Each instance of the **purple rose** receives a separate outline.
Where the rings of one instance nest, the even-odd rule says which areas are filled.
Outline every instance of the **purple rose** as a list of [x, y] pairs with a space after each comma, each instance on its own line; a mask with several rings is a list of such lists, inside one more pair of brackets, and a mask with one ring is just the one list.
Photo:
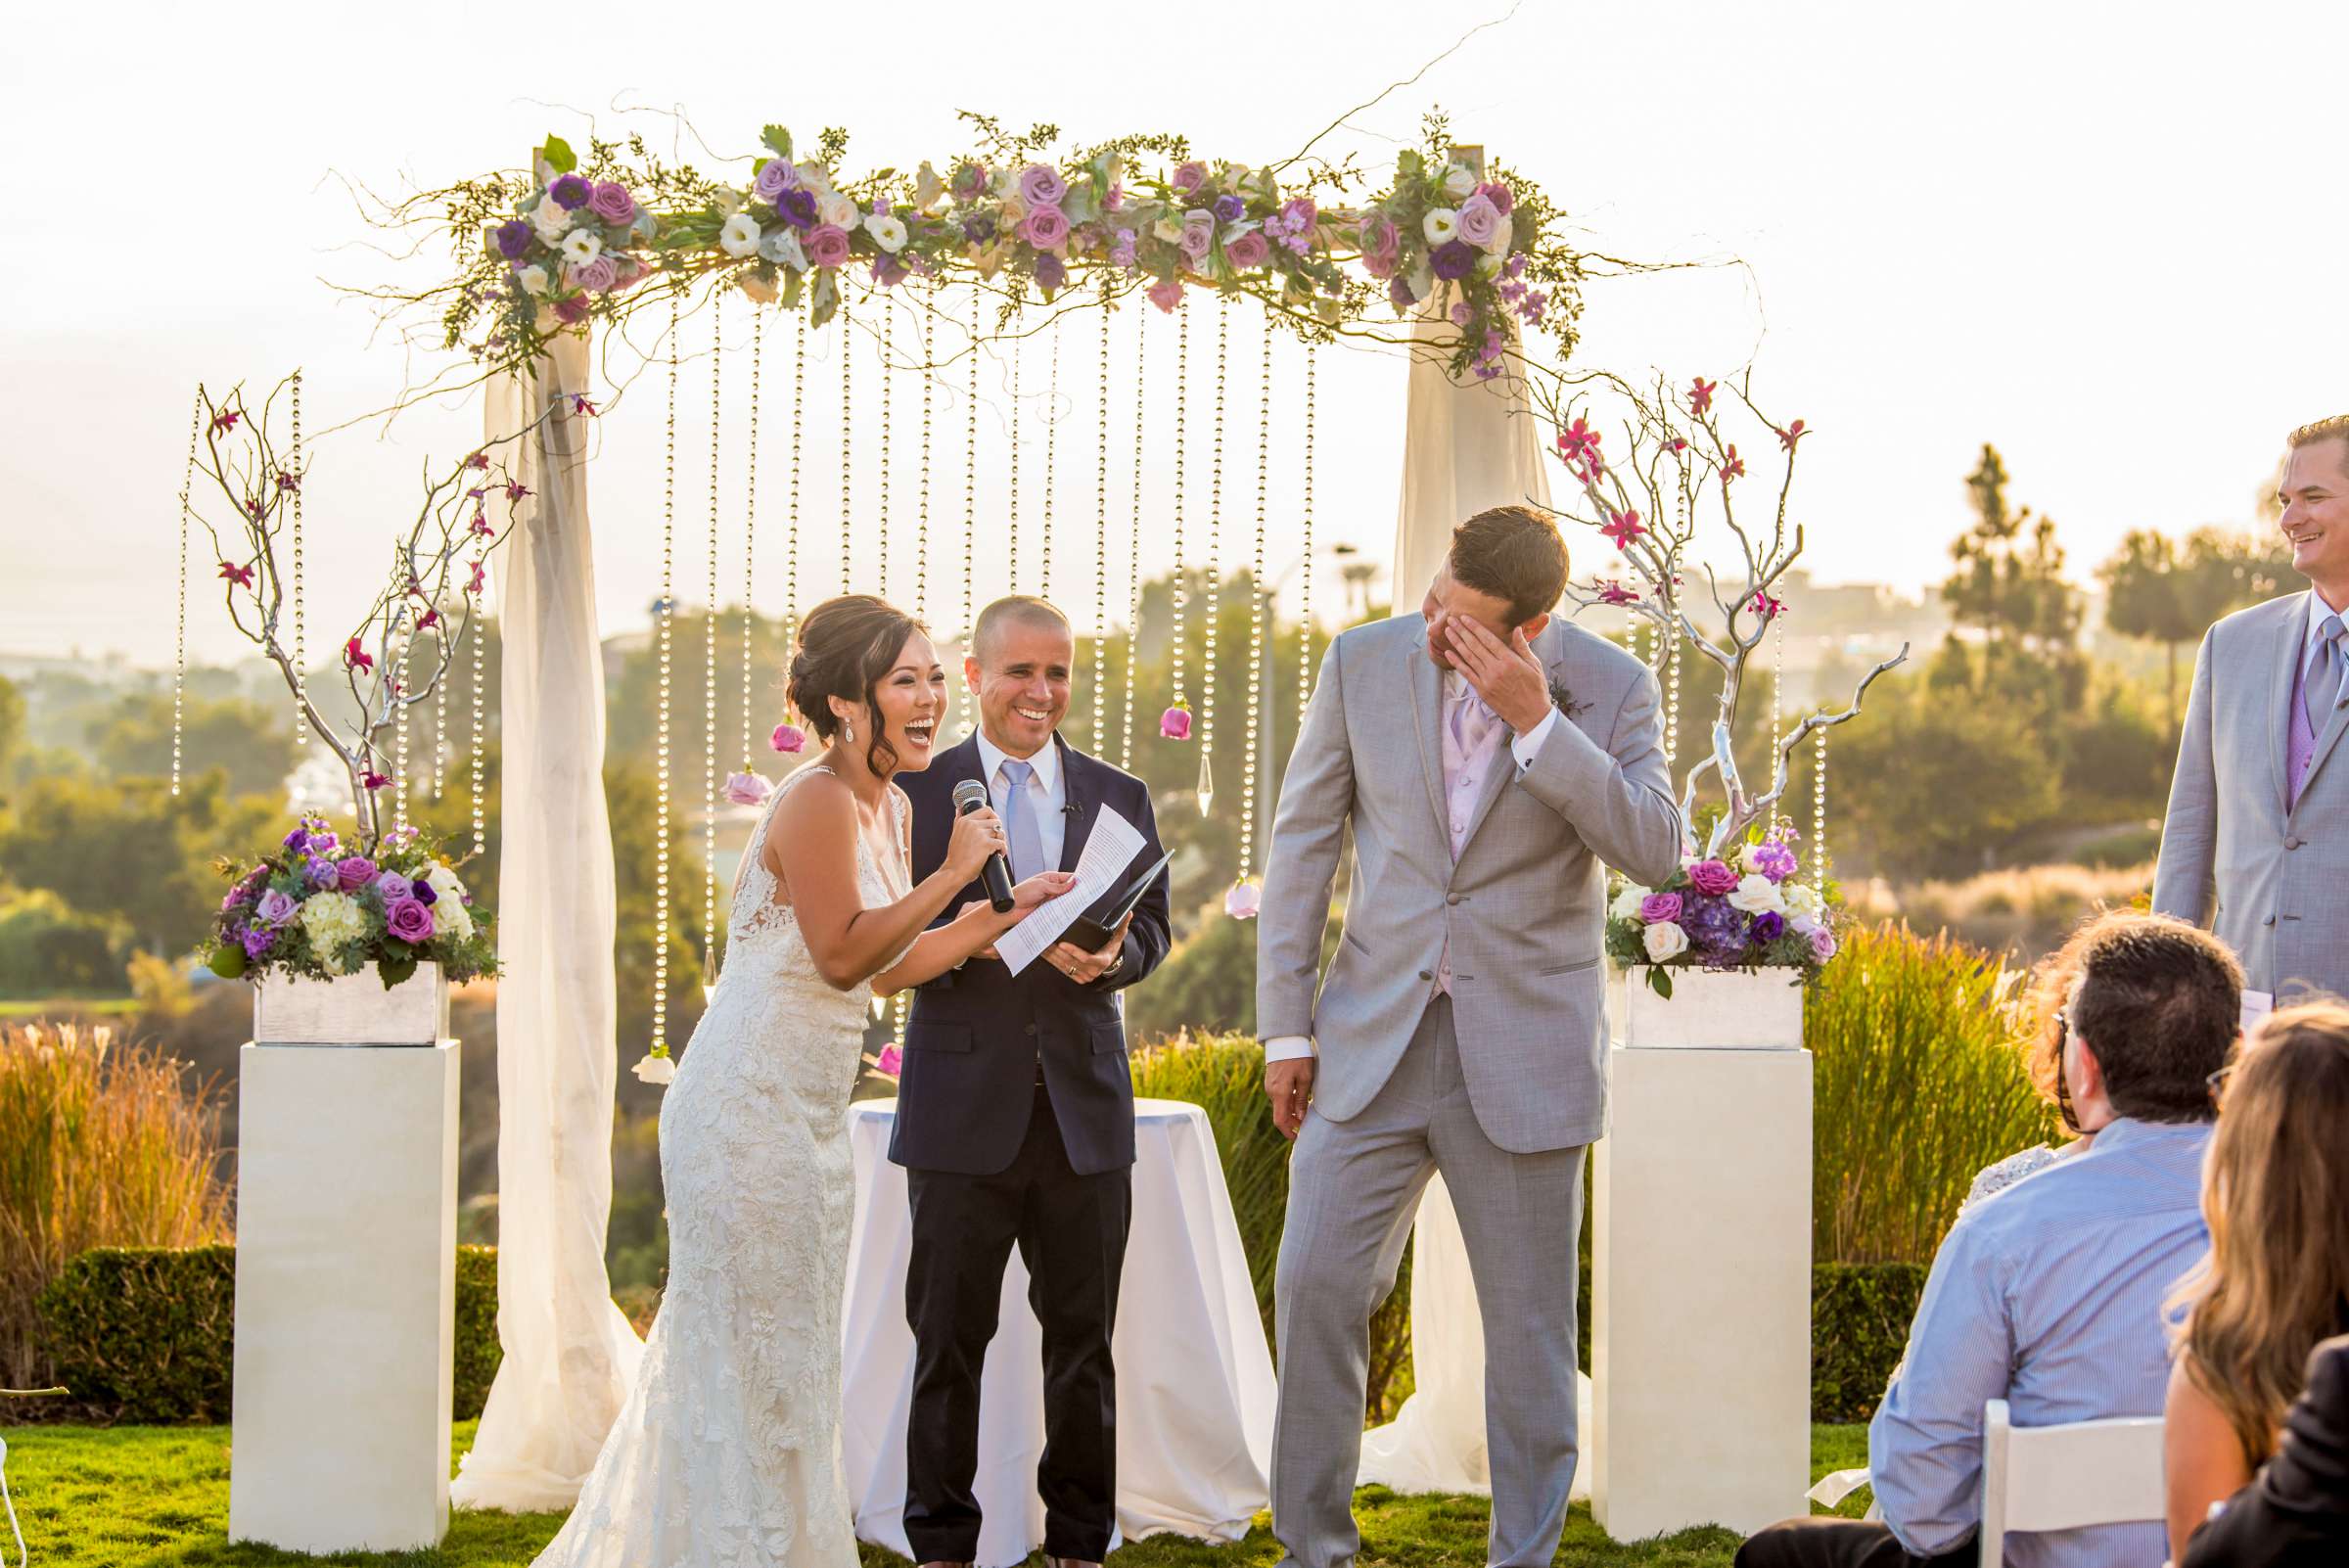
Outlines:
[[1480, 249], [1489, 249], [1501, 230], [1502, 217], [1490, 201], [1481, 196], [1471, 196], [1457, 210], [1457, 232], [1461, 240]]
[[1213, 210], [1218, 220], [1224, 223], [1237, 222], [1245, 213], [1245, 205], [1237, 195], [1226, 194], [1216, 199], [1213, 205]]
[[1786, 923], [1783, 915], [1773, 911], [1765, 911], [1754, 916], [1751, 932], [1754, 941], [1761, 944], [1768, 944], [1776, 941], [1784, 932]]
[[1477, 254], [1471, 247], [1454, 239], [1436, 249], [1432, 257], [1433, 272], [1438, 278], [1448, 281], [1455, 281], [1466, 276], [1475, 268]]
[[819, 205], [814, 193], [802, 186], [795, 186], [783, 192], [774, 204], [778, 215], [800, 230], [806, 230], [815, 224]]
[[1822, 924], [1807, 934], [1815, 959], [1822, 963], [1831, 958], [1837, 950], [1837, 943], [1831, 932]]
[[386, 915], [389, 934], [394, 939], [408, 944], [421, 944], [429, 941], [433, 932], [433, 920], [429, 908], [421, 902], [409, 898], [388, 904]]
[[1066, 217], [1058, 208], [1049, 206], [1033, 207], [1020, 225], [1020, 237], [1039, 251], [1052, 250], [1065, 243], [1069, 236], [1070, 226]]
[[1756, 847], [1751, 857], [1754, 869], [1773, 883], [1782, 882], [1794, 874], [1797, 867], [1797, 856], [1782, 842], [1769, 841]]
[[1652, 924], [1678, 921], [1682, 913], [1683, 901], [1680, 894], [1670, 893], [1650, 894], [1640, 904], [1639, 917], [1643, 923]]
[[589, 204], [594, 188], [584, 177], [575, 173], [567, 173], [558, 177], [549, 188], [549, 196], [560, 207], [567, 210], [575, 210]]
[[1734, 890], [1740, 878], [1737, 872], [1718, 859], [1706, 859], [1695, 863], [1687, 869], [1691, 883], [1699, 893], [1715, 897], [1724, 896]]
[[1066, 267], [1058, 256], [1047, 253], [1038, 258], [1036, 269], [1036, 278], [1040, 288], [1050, 291], [1056, 291], [1065, 283], [1067, 274]]
[[1508, 187], [1497, 182], [1488, 182], [1478, 186], [1475, 194], [1487, 200], [1501, 216], [1508, 216], [1513, 210], [1513, 194]]
[[637, 204], [631, 193], [618, 182], [606, 181], [597, 184], [586, 205], [591, 214], [606, 225], [622, 228], [632, 223], [637, 215]]
[[617, 265], [609, 254], [600, 254], [586, 263], [573, 266], [569, 269], [569, 280], [576, 287], [598, 293], [609, 293], [618, 285], [619, 277]]
[[1203, 188], [1208, 180], [1204, 164], [1193, 160], [1178, 165], [1172, 178], [1172, 187], [1174, 191], [1187, 195]]
[[1289, 232], [1300, 235], [1308, 233], [1315, 227], [1318, 219], [1317, 206], [1311, 198], [1299, 197], [1288, 201], [1281, 209], [1281, 216]]
[[771, 158], [760, 163], [753, 184], [753, 194], [760, 200], [774, 206], [783, 193], [799, 185], [799, 175], [790, 161], [782, 158]]
[[1234, 268], [1243, 271], [1251, 271], [1263, 267], [1268, 258], [1269, 247], [1263, 234], [1257, 231], [1252, 231], [1226, 243], [1225, 257]]
[[386, 871], [381, 874], [376, 883], [377, 890], [387, 905], [412, 898], [412, 883], [409, 878], [395, 872]]
[[249, 928], [242, 934], [241, 943], [249, 959], [257, 959], [271, 949], [277, 939], [274, 931], [257, 928]]
[[988, 171], [982, 163], [964, 163], [957, 168], [950, 187], [955, 200], [966, 203], [977, 200], [986, 190], [989, 177]]
[[1400, 237], [1394, 223], [1383, 210], [1373, 209], [1360, 219], [1358, 229], [1358, 243], [1365, 259], [1385, 258], [1391, 260], [1399, 251]]
[[848, 233], [836, 225], [821, 224], [808, 231], [804, 245], [809, 263], [820, 268], [836, 268], [846, 263], [851, 257], [851, 242]]
[[1203, 209], [1194, 209], [1184, 213], [1182, 234], [1178, 243], [1182, 254], [1194, 262], [1204, 259], [1212, 248], [1216, 221], [1213, 214]]
[[379, 869], [374, 861], [363, 856], [351, 856], [341, 860], [338, 865], [340, 889], [345, 892], [352, 892], [363, 886], [377, 875]]
[[533, 238], [533, 231], [529, 223], [520, 219], [511, 219], [500, 225], [495, 234], [496, 243], [501, 254], [509, 260], [519, 260], [528, 254]]
[[1068, 193], [1066, 182], [1057, 171], [1048, 165], [1038, 163], [1031, 165], [1021, 173], [1019, 184], [1020, 194], [1031, 208], [1042, 207], [1058, 208]]

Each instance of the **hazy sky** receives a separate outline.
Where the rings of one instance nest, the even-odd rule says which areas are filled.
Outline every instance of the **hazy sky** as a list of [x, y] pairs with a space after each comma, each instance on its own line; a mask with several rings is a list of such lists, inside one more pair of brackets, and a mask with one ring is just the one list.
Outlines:
[[[1323, 144], [1383, 170], [1428, 106], [1547, 189], [1603, 251], [1657, 259], [1740, 259], [1749, 265], [1592, 287], [1583, 363], [1714, 375], [1758, 349], [1757, 389], [1772, 411], [1815, 428], [1797, 499], [1819, 576], [1921, 586], [1941, 576], [1978, 444], [2001, 445], [2019, 500], [2052, 512], [2082, 577], [2129, 528], [2243, 520], [2289, 426], [2349, 407], [2349, 203], [2341, 199], [2339, 62], [2349, 58], [2349, 10], [2334, 3], [2097, 6], [2052, 3], [1604, 6], [1534, 0]], [[942, 7], [338, 7], [255, 2], [242, 7], [43, 7], [17, 17], [0, 69], [0, 126], [14, 150], [0, 254], [0, 651], [170, 656], [176, 493], [195, 381], [267, 383], [303, 364], [313, 428], [386, 403], [409, 368], [325, 282], [421, 278], [376, 254], [335, 170], [388, 191], [514, 162], [546, 132], [639, 129], [668, 151], [674, 121], [631, 109], [681, 107], [718, 156], [750, 156], [762, 122], [850, 128], [852, 169], [945, 159], [966, 147], [956, 108], [1059, 123], [1073, 144], [1131, 131], [1181, 131], [1202, 156], [1267, 162], [1440, 52], [1489, 6], [1226, 4], [1059, 13]], [[311, 515], [321, 625], [356, 604], [427, 454], [457, 456], [478, 438], [479, 407], [457, 404], [345, 433], [316, 449]], [[1390, 357], [1321, 355], [1318, 529], [1383, 556], [1391, 546], [1404, 368]], [[606, 627], [640, 624], [659, 570], [662, 390], [644, 381], [605, 425], [592, 493]], [[1094, 327], [1088, 318], [1064, 344], [1054, 588], [1090, 616]], [[811, 587], [838, 581], [837, 360], [814, 346], [803, 498]], [[1235, 310], [1222, 561], [1242, 564], [1255, 512], [1256, 318]], [[708, 369], [689, 365], [680, 422], [679, 593], [698, 597], [708, 512]], [[759, 599], [779, 608], [788, 355], [768, 335]], [[1270, 571], [1294, 561], [1298, 358], [1286, 342], [1275, 359]], [[745, 365], [730, 353], [720, 489], [723, 594], [739, 593]], [[910, 592], [917, 387], [897, 389], [892, 590]], [[1021, 520], [1033, 587], [1045, 418], [1040, 348], [1023, 363]], [[1122, 582], [1131, 314], [1113, 338], [1113, 577]], [[1203, 546], [1212, 310], [1193, 339], [1191, 554]], [[932, 513], [943, 541], [960, 530], [960, 403], [942, 395]], [[983, 514], [1002, 483], [1008, 370], [990, 361], [983, 387]], [[1168, 457], [1172, 333], [1151, 328], [1153, 477]], [[877, 377], [859, 365], [854, 467], [878, 473]], [[214, 602], [200, 597], [192, 627], [202, 654], [237, 650]], [[944, 541], [932, 564], [934, 611], [960, 586]], [[1163, 569], [1172, 548], [1154, 511], [1142, 566]], [[1005, 580], [990, 555], [978, 591]]]

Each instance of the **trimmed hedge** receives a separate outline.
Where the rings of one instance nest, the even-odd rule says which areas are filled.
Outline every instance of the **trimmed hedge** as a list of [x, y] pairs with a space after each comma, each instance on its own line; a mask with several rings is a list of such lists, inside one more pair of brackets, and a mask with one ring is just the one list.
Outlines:
[[1814, 1268], [1812, 1382], [1814, 1421], [1843, 1423], [1869, 1420], [1902, 1355], [1928, 1269], [1917, 1264], [1846, 1265], [1822, 1264]]
[[[38, 1300], [42, 1336], [60, 1383], [71, 1390], [74, 1405], [105, 1419], [140, 1423], [230, 1420], [234, 1338], [235, 1248], [219, 1245], [188, 1249], [99, 1249], [77, 1255]], [[496, 1276], [494, 1248], [459, 1247], [455, 1264], [454, 1417], [478, 1418], [502, 1354], [496, 1335]]]

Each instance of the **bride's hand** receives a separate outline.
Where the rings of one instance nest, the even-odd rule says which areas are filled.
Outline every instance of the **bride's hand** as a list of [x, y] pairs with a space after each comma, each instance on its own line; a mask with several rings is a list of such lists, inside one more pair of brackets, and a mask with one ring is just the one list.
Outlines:
[[984, 807], [955, 818], [944, 863], [959, 882], [966, 883], [977, 879], [990, 856], [1005, 849], [1004, 829], [999, 816], [990, 808]]
[[1062, 895], [1075, 885], [1077, 878], [1073, 873], [1053, 871], [1037, 874], [1016, 885], [1013, 890], [1014, 911], [1022, 917], [1047, 901]]

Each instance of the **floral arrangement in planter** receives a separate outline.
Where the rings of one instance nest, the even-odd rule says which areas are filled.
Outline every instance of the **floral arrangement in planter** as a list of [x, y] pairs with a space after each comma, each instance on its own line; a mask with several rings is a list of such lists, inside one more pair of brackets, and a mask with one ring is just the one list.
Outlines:
[[1650, 888], [1614, 876], [1606, 928], [1606, 951], [1621, 969], [1642, 969], [1651, 988], [1664, 997], [1672, 995], [1671, 969], [1743, 970], [1781, 969], [1795, 971], [1800, 983], [1814, 979], [1838, 948], [1823, 893], [1803, 879], [1792, 825], [1779, 825], [1728, 856], [1684, 855], [1681, 867], [1663, 888]]
[[281, 847], [246, 869], [224, 860], [221, 872], [234, 879], [212, 928], [208, 966], [222, 978], [257, 981], [271, 975], [332, 981], [373, 963], [387, 990], [411, 978], [421, 962], [436, 962], [449, 982], [459, 983], [497, 971], [490, 921], [472, 912], [472, 895], [435, 844], [414, 828], [392, 828], [369, 853], [344, 842], [323, 817], [307, 816], [286, 835]]

